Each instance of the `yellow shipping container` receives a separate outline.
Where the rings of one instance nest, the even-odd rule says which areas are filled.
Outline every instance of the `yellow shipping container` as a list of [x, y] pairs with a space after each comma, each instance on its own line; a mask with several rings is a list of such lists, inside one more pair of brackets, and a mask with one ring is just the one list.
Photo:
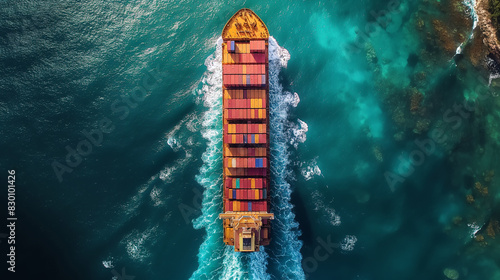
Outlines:
[[261, 143], [259, 141], [259, 134], [255, 134], [255, 143], [257, 144]]
[[255, 188], [255, 179], [252, 178], [251, 181], [251, 188]]
[[255, 199], [260, 199], [259, 194], [259, 189], [255, 189]]

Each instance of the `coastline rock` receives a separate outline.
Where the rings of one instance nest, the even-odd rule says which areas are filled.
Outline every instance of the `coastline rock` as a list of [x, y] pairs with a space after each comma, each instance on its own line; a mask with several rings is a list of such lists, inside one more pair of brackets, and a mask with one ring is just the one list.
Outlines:
[[478, 19], [478, 24], [484, 34], [484, 38], [483, 43], [487, 45], [491, 53], [495, 58], [497, 62], [500, 62], [500, 43], [496, 30], [490, 17], [491, 15], [488, 9], [489, 4], [489, 0], [477, 0], [475, 8]]

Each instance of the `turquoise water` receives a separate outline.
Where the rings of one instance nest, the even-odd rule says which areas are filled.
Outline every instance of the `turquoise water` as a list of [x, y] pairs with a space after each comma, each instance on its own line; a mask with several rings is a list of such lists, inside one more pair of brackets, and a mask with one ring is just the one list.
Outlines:
[[[500, 279], [498, 247], [500, 187], [498, 154], [500, 142], [499, 86], [495, 78], [495, 62], [486, 58], [468, 1], [419, 1], [265, 1], [198, 2], [122, 1], [4, 1], [0, 3], [0, 119], [2, 132], [0, 165], [3, 170], [16, 169], [17, 229], [17, 274], [6, 274], [9, 279], [246, 279], [451, 279], [458, 273], [460, 279]], [[221, 209], [221, 97], [220, 33], [227, 20], [241, 7], [251, 8], [264, 20], [271, 33], [270, 85], [273, 212], [277, 215], [273, 225], [272, 243], [259, 253], [237, 254], [223, 244], [221, 221], [216, 218]], [[6, 239], [0, 239], [1, 252], [7, 252]]]

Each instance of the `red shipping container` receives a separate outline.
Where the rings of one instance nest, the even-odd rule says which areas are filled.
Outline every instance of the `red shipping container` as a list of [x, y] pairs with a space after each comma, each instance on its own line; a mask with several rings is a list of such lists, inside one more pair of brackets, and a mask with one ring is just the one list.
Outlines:
[[267, 166], [267, 158], [263, 158], [262, 161], [263, 159], [263, 167], [266, 168]]
[[255, 188], [259, 188], [258, 189], [262, 188], [262, 179], [260, 178], [256, 178], [255, 181]]

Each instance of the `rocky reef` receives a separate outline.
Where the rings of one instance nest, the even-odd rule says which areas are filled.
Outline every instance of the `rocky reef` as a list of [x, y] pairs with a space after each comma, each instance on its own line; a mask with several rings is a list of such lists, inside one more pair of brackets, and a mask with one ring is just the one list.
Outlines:
[[483, 41], [487, 46], [496, 61], [500, 63], [500, 42], [498, 36], [498, 32], [497, 27], [494, 23], [490, 11], [490, 0], [477, 0], [475, 8], [478, 19], [478, 24], [484, 36], [484, 40]]

